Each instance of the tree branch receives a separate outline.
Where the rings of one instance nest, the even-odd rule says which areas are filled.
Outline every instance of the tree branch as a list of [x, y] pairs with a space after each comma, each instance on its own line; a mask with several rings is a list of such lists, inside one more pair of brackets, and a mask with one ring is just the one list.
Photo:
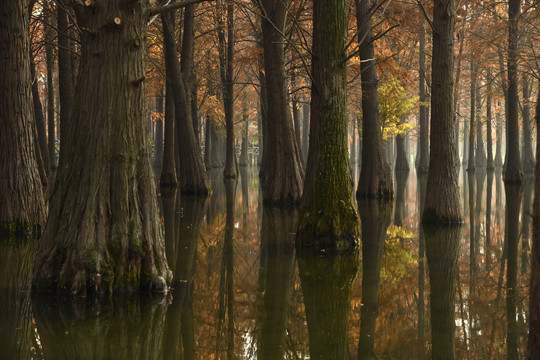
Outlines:
[[160, 6], [153, 8], [150, 9], [149, 16], [151, 17], [165, 12], [170, 11], [176, 10], [186, 6], [203, 2], [210, 1], [214, 1], [212, 0], [184, 0], [182, 1], [173, 3], [168, 5]]

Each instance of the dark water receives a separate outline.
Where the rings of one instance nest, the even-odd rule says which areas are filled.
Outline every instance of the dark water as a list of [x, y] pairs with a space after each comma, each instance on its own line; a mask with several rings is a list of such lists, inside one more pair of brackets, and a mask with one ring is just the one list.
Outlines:
[[293, 243], [297, 214], [294, 210], [262, 209], [256, 171], [243, 169], [238, 182], [223, 182], [218, 171], [212, 174], [214, 196], [206, 200], [162, 194], [163, 221], [166, 231], [168, 260], [175, 277], [173, 290], [168, 296], [138, 297], [115, 297], [101, 302], [37, 297], [31, 298], [27, 292], [36, 241], [0, 240], [0, 359], [430, 359], [523, 359], [526, 344], [532, 185], [531, 180], [523, 190], [504, 187], [499, 173], [461, 174], [463, 207], [467, 223], [460, 229], [418, 228], [419, 213], [425, 181], [414, 174], [396, 176], [395, 204], [383, 207], [374, 202], [359, 202], [362, 244], [356, 254], [296, 253]]

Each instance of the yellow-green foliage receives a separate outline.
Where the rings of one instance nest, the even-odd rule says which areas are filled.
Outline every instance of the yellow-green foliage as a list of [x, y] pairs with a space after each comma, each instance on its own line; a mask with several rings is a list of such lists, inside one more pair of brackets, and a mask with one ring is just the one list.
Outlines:
[[379, 105], [382, 128], [383, 128], [383, 138], [385, 139], [389, 137], [406, 133], [414, 128], [414, 124], [408, 123], [406, 119], [411, 115], [414, 109], [418, 104], [418, 96], [411, 96], [401, 84], [398, 78], [393, 78], [384, 82], [378, 89]]

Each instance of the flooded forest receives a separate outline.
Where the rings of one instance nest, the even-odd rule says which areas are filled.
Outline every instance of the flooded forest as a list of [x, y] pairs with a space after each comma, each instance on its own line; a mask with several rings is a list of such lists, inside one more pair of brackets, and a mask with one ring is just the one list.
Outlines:
[[482, 1], [478, 0], [5, 0], [0, 11], [0, 100], [0, 359], [180, 359], [251, 360], [494, 359], [540, 359], [540, 170], [537, 166], [540, 108], [540, 4], [535, 0]]

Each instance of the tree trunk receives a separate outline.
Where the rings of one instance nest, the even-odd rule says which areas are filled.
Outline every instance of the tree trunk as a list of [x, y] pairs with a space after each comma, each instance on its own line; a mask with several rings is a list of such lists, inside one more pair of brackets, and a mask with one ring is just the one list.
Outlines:
[[309, 125], [310, 113], [310, 104], [306, 101], [303, 106], [302, 114], [303, 118], [302, 123], [302, 151], [304, 164], [308, 163], [307, 162], [307, 157], [309, 149], [309, 131], [310, 123]]
[[164, 112], [163, 104], [164, 100], [163, 91], [163, 86], [160, 93], [160, 94], [156, 96], [156, 111], [159, 115], [156, 121], [156, 127], [155, 150], [154, 167], [156, 171], [155, 172], [156, 178], [161, 172], [163, 163], [164, 129], [164, 117], [163, 110]]
[[204, 157], [205, 167], [207, 171], [212, 168], [211, 159], [211, 148], [213, 145], [211, 142], [211, 138], [210, 134], [211, 130], [211, 118], [209, 114], [210, 113], [207, 113], [205, 119], [205, 128], [204, 153]]
[[248, 132], [249, 126], [248, 117], [247, 110], [248, 112], [247, 105], [247, 93], [248, 92], [244, 91], [243, 107], [242, 120], [243, 124], [242, 135], [241, 152], [239, 165], [242, 167], [247, 167], [249, 162], [248, 157]]
[[178, 164], [176, 169], [176, 173], [178, 180], [181, 192], [189, 194], [198, 194], [205, 195], [209, 193], [210, 188], [203, 161], [201, 152], [195, 137], [192, 120], [190, 103], [185, 84], [180, 68], [177, 57], [176, 42], [174, 38], [174, 34], [169, 22], [162, 19], [165, 47], [169, 49], [165, 52], [166, 57], [165, 61], [168, 62], [171, 70], [171, 82], [172, 92], [174, 96], [174, 107], [176, 124], [175, 131], [176, 152], [175, 157]]
[[530, 174], [534, 173], [535, 161], [533, 155], [531, 130], [530, 109], [529, 103], [530, 91], [529, 85], [525, 74], [523, 76], [522, 92], [523, 96], [522, 116], [523, 124], [523, 143], [522, 147], [523, 159], [523, 169], [525, 173]]
[[492, 102], [491, 83], [492, 79], [491, 74], [488, 73], [486, 81], [487, 82], [486, 97], [486, 113], [487, 133], [486, 137], [487, 141], [487, 158], [486, 169], [489, 171], [494, 169], [493, 149], [492, 132]]
[[419, 51], [419, 95], [420, 107], [419, 122], [420, 124], [419, 155], [417, 155], [418, 160], [417, 171], [418, 174], [427, 174], [429, 167], [429, 150], [428, 146], [429, 133], [428, 129], [429, 125], [427, 100], [427, 96], [425, 88], [426, 79], [425, 52], [425, 22], [422, 16], [420, 20], [421, 24]]
[[[502, 148], [503, 128], [503, 124], [502, 117], [499, 111], [496, 115], [496, 153], [494, 161], [494, 164], [496, 168], [501, 168], [503, 164], [502, 157]], [[499, 101], [497, 105], [500, 110], [501, 107], [501, 102]]]
[[483, 139], [483, 128], [481, 112], [481, 100], [480, 89], [478, 86], [476, 89], [476, 118], [477, 128], [476, 137], [477, 135], [476, 142], [476, 149], [475, 164], [477, 168], [486, 168], [486, 160], [487, 162], [486, 156]]
[[518, 52], [518, 19], [520, 12], [520, 0], [509, 0], [508, 5], [508, 13], [509, 17], [508, 28], [508, 115], [506, 125], [506, 150], [507, 158], [504, 179], [505, 183], [521, 184], [523, 180], [523, 171], [519, 148], [519, 129], [518, 106], [518, 76], [517, 72]]
[[477, 116], [476, 107], [477, 104], [476, 99], [476, 69], [475, 58], [473, 53], [471, 53], [471, 58], [470, 62], [471, 70], [470, 98], [470, 106], [469, 137], [468, 162], [467, 171], [474, 172], [476, 168], [475, 155], [476, 151], [474, 146], [476, 130], [476, 114]]
[[[47, 81], [47, 115], [48, 137], [48, 156], [49, 168], [52, 172], [56, 171], [57, 165], [55, 143], [56, 145], [55, 126], [55, 94], [53, 81], [54, 67], [54, 48], [53, 43], [54, 35], [52, 26], [46, 25], [44, 34], [46, 43], [45, 47], [46, 53]], [[50, 3], [45, 6], [45, 22], [48, 24], [52, 24], [53, 12], [51, 4]]]
[[35, 71], [35, 65], [33, 60], [33, 56], [31, 53], [30, 65], [32, 88], [32, 94], [34, 110], [34, 121], [33, 126], [35, 126], [36, 140], [36, 158], [41, 179], [43, 184], [47, 185], [48, 181], [47, 174], [49, 172], [48, 159], [47, 137], [46, 130], [44, 112], [38, 88], [38, 82]]
[[211, 160], [212, 168], [220, 168], [224, 166], [224, 162], [222, 156], [222, 140], [217, 131], [217, 127], [213, 120], [208, 120], [211, 121], [210, 125], [211, 129], [210, 133], [211, 141], [210, 140], [211, 146]]
[[76, 296], [147, 289], [166, 291], [172, 275], [166, 262], [164, 240], [157, 204], [155, 187], [145, 126], [145, 93], [144, 88], [146, 31], [148, 15], [148, 1], [136, 2], [127, 10], [116, 0], [99, 4], [104, 7], [98, 12], [86, 7], [77, 7], [78, 26], [89, 30], [82, 35], [80, 68], [71, 120], [67, 141], [61, 149], [64, 161], [59, 168], [47, 226], [43, 235], [34, 268], [33, 288], [37, 291], [69, 292]]
[[0, 142], [3, 148], [0, 152], [0, 187], [2, 194], [0, 198], [0, 232], [19, 233], [36, 230], [46, 222], [46, 209], [34, 146], [37, 141], [34, 134], [34, 124], [31, 87], [28, 10], [26, 1], [10, 1], [3, 5], [0, 16], [0, 68], [4, 70], [4, 75], [0, 77]]
[[263, 69], [264, 64], [259, 64], [260, 68], [259, 75], [260, 91], [260, 95], [259, 99], [260, 103], [260, 118], [259, 141], [259, 153], [258, 164], [260, 168], [265, 161], [264, 159], [266, 155], [267, 157], [267, 152], [265, 148], [265, 144], [267, 143], [268, 131], [268, 113], [267, 92], [266, 81]]
[[[164, 130], [164, 139], [163, 158], [161, 171], [160, 184], [163, 187], [176, 187], [177, 183], [175, 159], [175, 111], [174, 96], [170, 78], [172, 77], [172, 70], [166, 60], [165, 63], [166, 82], [165, 107], [164, 119], [165, 123]], [[169, 21], [171, 14], [164, 14], [162, 17], [162, 21]], [[167, 54], [170, 50], [165, 45], [165, 57], [172, 56]]]
[[298, 203], [302, 195], [304, 173], [300, 149], [296, 137], [295, 125], [291, 116], [285, 69], [284, 41], [282, 35], [285, 31], [285, 24], [289, 1], [275, 0], [262, 0], [261, 5], [268, 18], [263, 18], [262, 25], [264, 56], [265, 81], [267, 90], [268, 122], [268, 133], [265, 144], [265, 155], [261, 164], [260, 177], [264, 204], [293, 204]]
[[453, 39], [455, 14], [454, 9], [454, 0], [435, 0], [433, 25], [434, 29], [431, 106], [432, 110], [431, 123], [431, 143], [430, 161], [426, 194], [426, 200], [422, 218], [422, 222], [445, 223], [459, 223], [463, 222], [459, 201], [459, 194], [458, 177], [455, 165], [454, 139], [453, 134], [454, 125], [453, 106], [454, 85], [453, 81], [454, 45]]
[[362, 96], [363, 128], [362, 157], [362, 163], [359, 182], [356, 194], [356, 198], [393, 198], [393, 187], [390, 167], [385, 153], [384, 143], [382, 137], [377, 88], [378, 80], [376, 71], [371, 19], [369, 0], [356, 0], [356, 17], [359, 33], [361, 68]]
[[[530, 299], [529, 300], [529, 330], [527, 350], [527, 358], [533, 360], [540, 360], [540, 162], [536, 162], [534, 192], [535, 194], [533, 206], [533, 233], [531, 259]], [[536, 117], [537, 139], [540, 139], [540, 88], [539, 86], [536, 108]], [[536, 147], [536, 158], [540, 159], [540, 146]]]
[[358, 216], [354, 207], [352, 191], [350, 184], [347, 142], [346, 99], [346, 66], [345, 62], [346, 0], [314, 0], [314, 14], [312, 74], [313, 78], [311, 101], [310, 140], [304, 191], [297, 238], [299, 246], [312, 243], [320, 247], [342, 247], [356, 244], [358, 235]]
[[[68, 141], [67, 137], [69, 132], [69, 123], [71, 116], [71, 109], [73, 105], [73, 95], [74, 85], [72, 76], [73, 68], [70, 55], [71, 47], [71, 42], [69, 38], [69, 23], [66, 2], [65, 0], [60, 0], [57, 9], [58, 41], [58, 64], [60, 111], [60, 132], [59, 136], [60, 140], [60, 148]], [[64, 151], [60, 151], [59, 166], [62, 166]]]
[[219, 16], [218, 27], [220, 55], [220, 62], [221, 76], [223, 87], [223, 96], [225, 117], [226, 137], [226, 151], [225, 164], [223, 174], [225, 178], [237, 178], [238, 173], [235, 149], [234, 116], [234, 86], [233, 82], [234, 40], [234, 3], [228, 0], [227, 7], [227, 40], [225, 43], [225, 33], [223, 21], [221, 15]]
[[460, 161], [459, 144], [459, 135], [460, 123], [458, 118], [459, 110], [458, 104], [459, 96], [459, 84], [461, 72], [461, 67], [465, 35], [462, 30], [458, 37], [460, 41], [458, 56], [458, 60], [456, 69], [454, 95], [454, 108], [457, 110], [454, 112], [455, 132], [455, 154], [456, 166], [459, 167], [461, 163]]
[[410, 168], [409, 169], [408, 157], [405, 145], [406, 139], [407, 134], [400, 134], [396, 136], [396, 153], [397, 151], [395, 170], [398, 171], [404, 171], [409, 172]]

